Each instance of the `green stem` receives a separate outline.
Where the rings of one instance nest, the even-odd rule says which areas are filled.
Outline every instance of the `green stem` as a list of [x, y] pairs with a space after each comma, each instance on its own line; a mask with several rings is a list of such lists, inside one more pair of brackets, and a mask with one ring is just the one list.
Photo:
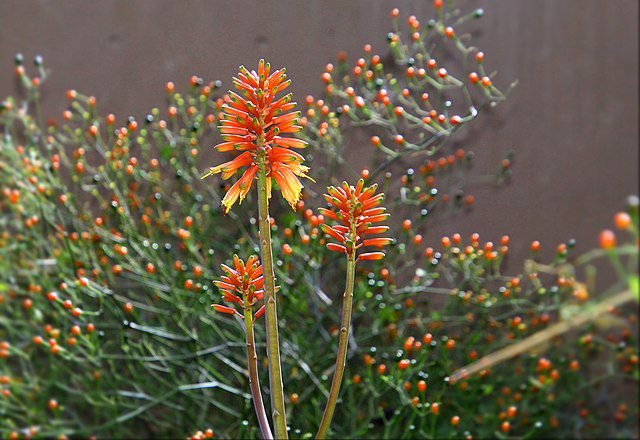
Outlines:
[[347, 273], [346, 284], [343, 299], [342, 321], [340, 331], [338, 351], [335, 364], [335, 370], [329, 396], [319, 428], [316, 437], [318, 439], [324, 439], [326, 435], [331, 422], [336, 405], [344, 373], [346, 361], [346, 357], [348, 345], [349, 331], [351, 320], [354, 285], [355, 273], [355, 251], [348, 255], [347, 264]]
[[269, 368], [270, 392], [275, 437], [279, 439], [288, 439], [286, 424], [286, 418], [280, 358], [278, 331], [277, 308], [275, 292], [275, 281], [271, 240], [271, 233], [268, 203], [266, 167], [266, 155], [264, 149], [258, 148], [258, 162], [259, 168], [257, 185], [258, 191], [260, 244], [263, 268], [264, 284], [264, 295], [266, 330], [268, 364]]
[[258, 421], [262, 435], [264, 439], [273, 439], [273, 435], [270, 428], [263, 401], [259, 381], [257, 361], [253, 328], [253, 315], [250, 308], [245, 308], [244, 313], [246, 332], [247, 360], [248, 364], [250, 388]]

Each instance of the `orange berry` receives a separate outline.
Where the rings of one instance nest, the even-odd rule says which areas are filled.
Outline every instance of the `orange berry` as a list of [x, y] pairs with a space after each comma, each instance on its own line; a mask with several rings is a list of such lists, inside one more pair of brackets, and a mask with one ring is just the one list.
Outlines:
[[409, 351], [410, 351], [413, 346], [415, 339], [414, 337], [408, 337], [405, 341], [403, 347], [404, 350], [408, 352]]
[[420, 380], [418, 383], [418, 390], [421, 392], [425, 392], [427, 389], [427, 384], [424, 380]]
[[123, 309], [126, 313], [132, 313], [134, 309], [134, 307], [132, 303], [128, 302], [124, 304]]
[[456, 415], [451, 418], [450, 422], [452, 426], [458, 426], [460, 422], [460, 417]]
[[402, 228], [406, 231], [409, 231], [411, 227], [412, 223], [411, 220], [407, 219], [405, 219], [402, 224]]
[[614, 218], [614, 222], [617, 228], [621, 230], [627, 229], [631, 226], [632, 220], [630, 216], [630, 215], [625, 212], [620, 212], [616, 214]]
[[613, 231], [607, 229], [602, 231], [599, 236], [599, 240], [600, 246], [604, 249], [613, 249], [616, 245], [616, 237]]
[[410, 360], [406, 359], [404, 359], [400, 361], [399, 360], [398, 367], [400, 370], [404, 370], [408, 368], [410, 365]]
[[432, 404], [430, 410], [432, 414], [437, 415], [439, 414], [440, 409], [439, 402], [438, 404], [437, 402]]

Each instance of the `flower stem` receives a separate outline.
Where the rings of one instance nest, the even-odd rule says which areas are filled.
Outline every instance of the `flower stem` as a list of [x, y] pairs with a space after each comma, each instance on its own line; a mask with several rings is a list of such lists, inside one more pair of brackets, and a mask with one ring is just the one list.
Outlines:
[[264, 405], [260, 388], [257, 363], [257, 356], [255, 346], [253, 327], [253, 315], [250, 308], [245, 308], [244, 313], [246, 332], [247, 360], [248, 364], [250, 388], [258, 421], [262, 435], [264, 439], [273, 439], [273, 435], [270, 428]]
[[355, 252], [348, 255], [347, 266], [346, 284], [343, 299], [342, 321], [340, 331], [338, 351], [335, 364], [335, 370], [329, 396], [318, 431], [316, 438], [321, 439], [325, 438], [333, 416], [337, 401], [344, 373], [348, 345], [349, 331], [351, 320], [355, 272]]
[[264, 284], [264, 297], [268, 361], [270, 385], [270, 394], [275, 437], [279, 439], [287, 439], [286, 418], [280, 356], [278, 331], [277, 308], [275, 292], [275, 278], [274, 274], [270, 224], [268, 203], [266, 167], [266, 155], [263, 149], [258, 149], [258, 163], [259, 167], [257, 188], [258, 192], [259, 218], [260, 244], [263, 268]]

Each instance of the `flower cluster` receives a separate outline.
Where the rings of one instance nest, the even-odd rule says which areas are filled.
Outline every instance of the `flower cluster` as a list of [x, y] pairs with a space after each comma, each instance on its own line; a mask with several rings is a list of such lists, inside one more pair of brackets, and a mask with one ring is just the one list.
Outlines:
[[[374, 223], [382, 222], [388, 219], [389, 214], [385, 212], [386, 208], [378, 206], [384, 198], [384, 194], [376, 194], [377, 184], [365, 187], [364, 179], [360, 179], [355, 187], [343, 182], [342, 186], [336, 187], [331, 186], [327, 188], [327, 192], [324, 196], [332, 209], [320, 208], [319, 212], [327, 218], [342, 223], [332, 226], [323, 223], [320, 228], [339, 243], [328, 243], [327, 248], [333, 251], [340, 252], [350, 255], [354, 255], [356, 251], [362, 247], [371, 246], [380, 248], [394, 242], [393, 238], [372, 238], [362, 239], [367, 235], [386, 233], [390, 228], [387, 226], [373, 226]], [[385, 254], [381, 252], [361, 253], [356, 259], [361, 260], [381, 260]]]
[[264, 154], [267, 180], [267, 193], [271, 195], [272, 180], [275, 180], [289, 204], [295, 209], [303, 187], [297, 177], [307, 177], [308, 167], [303, 165], [304, 158], [290, 148], [304, 148], [308, 144], [301, 139], [282, 137], [283, 134], [299, 132], [302, 128], [297, 122], [301, 112], [289, 112], [297, 105], [292, 101], [292, 94], [288, 94], [276, 100], [276, 95], [287, 88], [290, 84], [284, 68], [271, 72], [269, 63], [260, 60], [257, 72], [251, 71], [242, 66], [233, 81], [235, 86], [243, 96], [230, 91], [223, 104], [219, 128], [223, 141], [214, 148], [222, 152], [238, 151], [242, 152], [233, 160], [211, 168], [203, 177], [220, 173], [225, 180], [234, 175], [239, 169], [247, 167], [243, 174], [228, 191], [222, 201], [225, 214], [239, 198], [241, 203], [251, 188], [254, 178], [260, 169], [259, 155]]
[[[226, 274], [219, 280], [213, 282], [221, 291], [223, 300], [229, 303], [237, 304], [244, 309], [249, 308], [256, 304], [258, 301], [262, 301], [264, 296], [263, 284], [262, 267], [257, 256], [253, 255], [248, 258], [246, 263], [236, 255], [234, 255], [234, 265], [235, 269], [223, 264], [220, 266]], [[242, 316], [235, 308], [217, 304], [211, 306], [218, 312], [233, 315]], [[254, 319], [258, 318], [264, 314], [264, 304], [255, 312]]]

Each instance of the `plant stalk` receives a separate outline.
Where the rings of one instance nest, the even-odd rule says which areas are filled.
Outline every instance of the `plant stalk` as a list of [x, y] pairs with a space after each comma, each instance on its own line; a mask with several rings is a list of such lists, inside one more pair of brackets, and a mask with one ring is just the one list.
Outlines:
[[335, 369], [329, 396], [318, 431], [316, 438], [321, 439], [325, 438], [333, 416], [337, 402], [346, 364], [346, 358], [351, 320], [353, 297], [355, 273], [355, 251], [348, 255], [347, 264], [347, 270], [345, 290], [343, 296], [343, 300], [342, 321], [340, 330], [338, 351], [335, 364]]
[[255, 345], [253, 325], [253, 315], [250, 308], [245, 308], [244, 313], [246, 332], [247, 359], [249, 374], [249, 382], [255, 410], [262, 435], [265, 440], [274, 438], [270, 428], [263, 401], [259, 381], [256, 350]]
[[257, 156], [259, 169], [257, 186], [258, 192], [260, 245], [263, 268], [264, 284], [264, 297], [268, 362], [273, 423], [275, 432], [275, 439], [287, 439], [286, 417], [279, 345], [277, 311], [277, 306], [275, 292], [275, 281], [272, 250], [266, 175], [266, 154], [263, 148], [259, 147]]

